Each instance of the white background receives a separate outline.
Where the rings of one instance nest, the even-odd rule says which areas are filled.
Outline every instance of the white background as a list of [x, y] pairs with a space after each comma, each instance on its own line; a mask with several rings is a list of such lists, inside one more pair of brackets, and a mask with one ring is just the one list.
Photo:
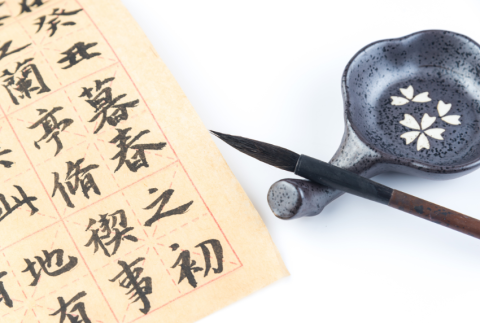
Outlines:
[[[460, 32], [480, 42], [480, 1], [365, 1], [197, 1], [123, 0], [181, 86], [208, 129], [239, 135], [276, 144], [327, 161], [334, 155], [343, 134], [343, 104], [341, 94], [341, 75], [350, 58], [362, 47], [376, 40], [399, 37], [425, 29], [442, 29]], [[285, 221], [275, 218], [268, 207], [266, 196], [271, 183], [293, 175], [257, 161], [236, 151], [215, 138], [219, 149], [262, 217], [289, 270], [291, 275], [202, 320], [206, 323], [271, 322], [478, 322], [480, 302], [480, 241], [399, 211], [352, 196], [342, 196], [316, 217]], [[480, 218], [480, 170], [464, 177], [449, 181], [432, 181], [399, 174], [379, 175], [375, 179], [384, 184], [475, 217]]]

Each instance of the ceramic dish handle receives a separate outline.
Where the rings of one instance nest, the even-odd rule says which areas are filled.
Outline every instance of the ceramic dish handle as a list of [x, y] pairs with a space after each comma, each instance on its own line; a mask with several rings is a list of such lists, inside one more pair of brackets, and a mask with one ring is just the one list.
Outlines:
[[[307, 216], [313, 216], [319, 214], [325, 206], [344, 193], [343, 192], [314, 183], [307, 180], [293, 179], [282, 179], [272, 185], [269, 190], [267, 198], [270, 208], [276, 216], [282, 219], [292, 219]], [[342, 168], [347, 169], [367, 178], [377, 175], [380, 170], [376, 165], [382, 156], [364, 144], [358, 137], [351, 127], [347, 119], [343, 140], [339, 148], [329, 163]]]

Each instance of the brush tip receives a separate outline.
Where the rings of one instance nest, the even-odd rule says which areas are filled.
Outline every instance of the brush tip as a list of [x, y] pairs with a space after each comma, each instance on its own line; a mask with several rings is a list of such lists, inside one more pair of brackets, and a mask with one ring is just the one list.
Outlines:
[[234, 138], [243, 138], [241, 137], [234, 136], [227, 134], [226, 134], [211, 130], [209, 130], [211, 134], [212, 134], [225, 142], [231, 145], [230, 140], [232, 140]]
[[218, 131], [209, 130], [211, 134], [219, 138], [223, 137], [221, 136], [226, 134], [219, 132], [216, 132]]
[[299, 155], [287, 149], [251, 139], [238, 136], [234, 136], [210, 130], [211, 133], [234, 148], [256, 159], [281, 169], [292, 172], [294, 171], [296, 163], [299, 157]]

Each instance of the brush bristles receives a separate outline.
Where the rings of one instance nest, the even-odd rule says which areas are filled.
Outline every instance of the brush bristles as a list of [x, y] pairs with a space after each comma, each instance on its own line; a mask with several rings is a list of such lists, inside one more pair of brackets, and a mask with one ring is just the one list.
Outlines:
[[281, 147], [258, 141], [238, 136], [233, 136], [213, 131], [209, 131], [213, 134], [236, 149], [254, 158], [273, 166], [287, 171], [294, 172], [299, 156], [298, 154], [287, 149]]

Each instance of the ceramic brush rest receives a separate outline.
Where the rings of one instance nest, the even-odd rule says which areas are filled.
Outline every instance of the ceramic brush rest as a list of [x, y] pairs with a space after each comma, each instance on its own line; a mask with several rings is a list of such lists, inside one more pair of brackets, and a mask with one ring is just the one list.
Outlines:
[[[399, 172], [434, 179], [450, 179], [467, 174], [480, 166], [480, 129], [479, 125], [480, 103], [480, 46], [468, 37], [448, 31], [431, 30], [419, 32], [402, 38], [378, 41], [363, 48], [349, 62], [342, 77], [345, 123], [345, 132], [339, 148], [330, 163], [369, 178], [384, 172]], [[276, 216], [283, 219], [290, 219], [319, 214], [327, 204], [340, 196], [342, 192], [301, 179], [283, 179], [273, 184], [268, 193], [268, 203]]]

